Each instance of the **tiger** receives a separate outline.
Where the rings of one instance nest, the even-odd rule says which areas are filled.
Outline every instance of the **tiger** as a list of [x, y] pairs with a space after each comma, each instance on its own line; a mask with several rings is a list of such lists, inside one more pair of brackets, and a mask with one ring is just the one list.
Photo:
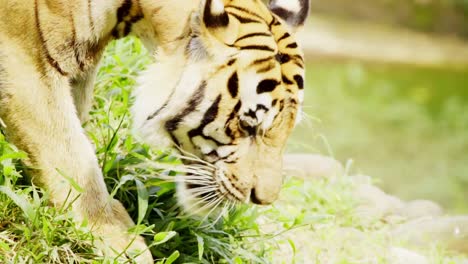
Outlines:
[[139, 38], [156, 60], [142, 75], [135, 93], [135, 102], [132, 109], [134, 132], [145, 142], [156, 148], [170, 147], [198, 158], [184, 160], [187, 167], [199, 166], [206, 174], [186, 174], [177, 186], [177, 197], [186, 210], [205, 210], [226, 201], [270, 204], [276, 200], [282, 184], [282, 154], [291, 131], [299, 120], [304, 96], [304, 81], [305, 67], [304, 56], [294, 36], [296, 31], [303, 26], [309, 14], [310, 0], [272, 0], [267, 3], [260, 0], [108, 0], [104, 1], [90, 0], [71, 1], [63, 0], [0, 0], [0, 117], [2, 129], [9, 141], [28, 154], [26, 163], [33, 182], [48, 191], [52, 205], [59, 207], [69, 203], [77, 223], [87, 222], [97, 239], [96, 244], [103, 256], [134, 260], [138, 263], [154, 263], [151, 254], [143, 238], [127, 232], [134, 223], [120, 202], [109, 197], [93, 146], [82, 126], [90, 117], [95, 76], [105, 48], [111, 41], [133, 35]]

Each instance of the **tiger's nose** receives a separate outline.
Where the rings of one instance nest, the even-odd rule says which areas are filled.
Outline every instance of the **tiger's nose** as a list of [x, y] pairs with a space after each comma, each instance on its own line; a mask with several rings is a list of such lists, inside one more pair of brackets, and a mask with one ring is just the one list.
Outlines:
[[260, 199], [257, 195], [255, 188], [251, 190], [250, 201], [255, 204], [262, 205], [268, 205], [272, 203], [273, 203], [274, 200], [262, 199]]

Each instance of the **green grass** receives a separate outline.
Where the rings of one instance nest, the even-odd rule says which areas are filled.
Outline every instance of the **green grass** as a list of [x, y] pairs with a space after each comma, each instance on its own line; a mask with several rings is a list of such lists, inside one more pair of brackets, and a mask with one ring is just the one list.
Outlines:
[[[377, 218], [365, 222], [354, 214], [356, 202], [351, 194], [356, 183], [350, 177], [305, 181], [294, 178], [286, 179], [280, 201], [268, 207], [242, 206], [212, 226], [181, 214], [174, 197], [174, 184], [162, 181], [155, 178], [162, 171], [146, 165], [149, 160], [164, 164], [178, 164], [177, 160], [162, 150], [154, 150], [136, 141], [129, 132], [130, 120], [129, 108], [133, 102], [130, 95], [137, 75], [151, 61], [139, 42], [130, 39], [113, 43], [108, 49], [102, 62], [96, 85], [95, 103], [90, 121], [84, 126], [94, 144], [110, 194], [122, 202], [138, 225], [133, 231], [144, 235], [157, 263], [293, 263], [311, 263], [303, 259], [319, 263], [327, 263], [324, 259], [331, 256], [339, 263], [361, 263], [354, 261], [362, 259], [370, 252], [375, 253], [379, 247], [385, 245], [383, 231], [387, 226]], [[94, 254], [93, 239], [86, 226], [75, 226], [67, 209], [49, 207], [47, 191], [31, 185], [20, 162], [26, 155], [0, 137], [0, 263], [100, 263], [105, 262]], [[356, 230], [364, 235], [364, 244], [353, 245], [353, 240], [340, 239], [342, 230]], [[432, 250], [434, 263], [454, 263], [439, 250]], [[385, 263], [384, 253], [377, 253], [377, 263]], [[301, 141], [302, 147], [313, 143]]]
[[[174, 184], [155, 179], [161, 171], [145, 165], [149, 160], [169, 164], [177, 163], [176, 159], [167, 155], [164, 151], [152, 150], [149, 147], [136, 142], [129, 131], [130, 123], [129, 107], [132, 103], [131, 92], [137, 75], [150, 61], [148, 55], [142, 47], [139, 41], [127, 40], [114, 43], [109, 47], [103, 59], [97, 80], [95, 102], [90, 121], [85, 126], [89, 136], [95, 145], [107, 186], [112, 196], [122, 202], [138, 225], [134, 228], [135, 232], [144, 235], [157, 262], [162, 263], [231, 263], [240, 257], [244, 259], [254, 259], [259, 263], [266, 263], [266, 255], [258, 252], [252, 253], [241, 245], [246, 231], [250, 237], [257, 224], [241, 213], [249, 208], [244, 208], [213, 225], [182, 215], [176, 203], [174, 195]], [[75, 227], [65, 208], [53, 208], [48, 206], [47, 192], [32, 185], [25, 176], [20, 161], [27, 155], [11, 145], [1, 135], [0, 144], [0, 207], [3, 211], [0, 216], [0, 262], [28, 263], [81, 263], [93, 261], [102, 262], [93, 252], [92, 238], [86, 227]]]
[[431, 199], [440, 203], [451, 212], [468, 212], [468, 151], [468, 88], [468, 69], [430, 68], [374, 64], [366, 64], [350, 61], [309, 61], [305, 112], [310, 116], [296, 131], [289, 151], [304, 151], [331, 154], [341, 161], [354, 160], [354, 172], [373, 176], [381, 180], [380, 184], [386, 191], [406, 199]]

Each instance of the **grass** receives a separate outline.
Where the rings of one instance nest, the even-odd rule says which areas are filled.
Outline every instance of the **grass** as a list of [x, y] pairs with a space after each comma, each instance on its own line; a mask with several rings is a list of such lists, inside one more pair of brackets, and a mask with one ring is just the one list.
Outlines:
[[[174, 184], [154, 179], [162, 171], [145, 165], [149, 160], [171, 165], [177, 163], [176, 159], [170, 156], [164, 151], [152, 150], [147, 146], [137, 143], [129, 131], [130, 123], [129, 108], [132, 102], [130, 94], [137, 75], [151, 61], [139, 41], [127, 40], [113, 43], [108, 49], [103, 59], [97, 80], [95, 102], [90, 121], [85, 126], [89, 136], [95, 145], [98, 158], [111, 196], [122, 202], [138, 225], [134, 229], [135, 233], [143, 234], [150, 246], [157, 263], [232, 263], [240, 256], [262, 263], [266, 262], [265, 255], [252, 253], [243, 247], [244, 232], [255, 230], [256, 222], [241, 213], [249, 208], [242, 209], [213, 225], [182, 215], [174, 199]], [[25, 176], [20, 161], [27, 155], [11, 145], [1, 135], [0, 140], [0, 207], [3, 211], [0, 216], [0, 263], [69, 263], [104, 262], [94, 254], [93, 239], [86, 226], [75, 226], [65, 208], [55, 208], [48, 206], [47, 192], [32, 185]], [[170, 174], [174, 172], [164, 171]]]
[[[351, 194], [356, 183], [349, 177], [306, 181], [294, 178], [286, 179], [280, 201], [268, 207], [243, 206], [211, 225], [199, 219], [194, 219], [181, 214], [174, 197], [174, 184], [154, 178], [160, 173], [173, 174], [147, 165], [149, 161], [172, 165], [179, 162], [163, 150], [155, 150], [136, 141], [129, 132], [130, 122], [129, 108], [132, 104], [131, 90], [135, 83], [136, 76], [150, 61], [139, 41], [128, 39], [111, 44], [106, 53], [97, 78], [95, 102], [90, 121], [84, 126], [95, 146], [109, 192], [124, 204], [137, 225], [133, 231], [144, 235], [157, 263], [294, 263], [373, 263], [385, 263], [385, 254], [379, 251], [386, 243], [383, 233], [387, 225], [377, 219], [363, 221], [354, 214], [356, 202]], [[47, 191], [32, 185], [24, 175], [21, 160], [27, 156], [10, 144], [0, 134], [0, 263], [107, 263], [94, 254], [93, 238], [86, 226], [76, 226], [73, 222], [67, 208], [56, 208], [49, 206]], [[457, 263], [438, 250], [432, 250], [434, 263]], [[357, 232], [363, 242], [353, 246], [353, 239], [348, 240], [341, 238], [344, 231]], [[370, 251], [374, 262], [364, 262]]]

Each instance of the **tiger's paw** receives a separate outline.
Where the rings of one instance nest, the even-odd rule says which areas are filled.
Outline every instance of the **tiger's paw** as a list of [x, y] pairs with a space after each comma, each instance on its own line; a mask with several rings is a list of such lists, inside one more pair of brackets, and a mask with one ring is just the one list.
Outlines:
[[109, 224], [100, 227], [95, 232], [97, 239], [95, 244], [99, 251], [98, 254], [104, 257], [104, 263], [127, 263], [150, 264], [154, 263], [151, 253], [144, 240], [141, 236], [134, 234], [128, 233], [126, 226], [122, 225]]
[[115, 230], [113, 234], [101, 235], [100, 238], [101, 238], [96, 245], [100, 251], [100, 255], [104, 256], [104, 263], [127, 263], [150, 264], [154, 263], [151, 253], [144, 241], [144, 239], [140, 236], [122, 233]]
[[112, 263], [132, 263], [145, 264], [154, 263], [151, 253], [144, 240], [141, 236], [127, 232], [134, 224], [122, 204], [116, 200], [111, 201], [112, 211], [113, 212], [112, 217], [106, 224], [99, 225], [96, 229], [95, 233], [98, 235], [99, 239], [96, 244], [97, 247], [101, 252], [105, 259], [105, 263], [109, 262]]

